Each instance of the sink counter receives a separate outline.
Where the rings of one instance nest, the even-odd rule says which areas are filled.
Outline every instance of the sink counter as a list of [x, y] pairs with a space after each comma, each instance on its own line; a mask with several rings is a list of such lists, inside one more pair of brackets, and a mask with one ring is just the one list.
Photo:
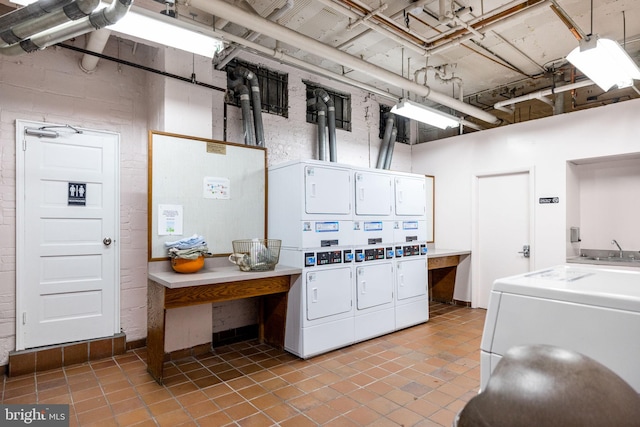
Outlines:
[[572, 264], [580, 264], [601, 266], [622, 267], [640, 268], [640, 258], [632, 259], [626, 259], [622, 260], [618, 259], [590, 257], [574, 256], [576, 257], [568, 257], [566, 260], [567, 263]]

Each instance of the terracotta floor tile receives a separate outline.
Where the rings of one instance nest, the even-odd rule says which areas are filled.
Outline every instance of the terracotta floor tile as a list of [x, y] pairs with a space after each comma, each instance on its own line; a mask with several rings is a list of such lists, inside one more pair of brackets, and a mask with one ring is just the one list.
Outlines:
[[130, 426], [145, 427], [227, 426], [332, 427], [397, 427], [401, 425], [417, 427], [449, 426], [454, 417], [478, 391], [480, 374], [479, 353], [486, 311], [434, 303], [430, 305], [430, 322], [305, 360], [281, 350], [250, 340], [217, 348], [211, 353], [165, 363], [165, 385], [158, 385], [146, 371], [146, 348], [136, 349], [121, 355], [53, 370], [3, 379], [2, 388], [2, 404], [64, 403], [70, 405], [70, 427]]

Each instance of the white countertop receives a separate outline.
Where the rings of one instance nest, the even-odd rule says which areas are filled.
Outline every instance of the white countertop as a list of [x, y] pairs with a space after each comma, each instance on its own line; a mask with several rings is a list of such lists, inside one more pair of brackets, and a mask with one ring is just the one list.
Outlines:
[[148, 279], [154, 282], [169, 288], [177, 288], [224, 283], [289, 275], [301, 274], [303, 269], [280, 265], [276, 265], [275, 269], [271, 271], [254, 271], [246, 272], [240, 271], [238, 266], [215, 266], [211, 267], [207, 266], [198, 272], [187, 274], [177, 273], [172, 270], [168, 271], [157, 271], [148, 273]]
[[460, 255], [468, 255], [472, 252], [468, 250], [450, 249], [434, 248], [429, 248], [427, 253], [427, 257], [433, 258], [440, 257]]

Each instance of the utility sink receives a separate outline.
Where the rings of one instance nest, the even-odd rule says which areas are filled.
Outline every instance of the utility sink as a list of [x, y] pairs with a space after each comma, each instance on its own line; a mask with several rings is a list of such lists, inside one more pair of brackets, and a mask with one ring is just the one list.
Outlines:
[[567, 262], [591, 264], [614, 265], [624, 265], [640, 267], [640, 251], [622, 251], [622, 255], [619, 251], [588, 249], [582, 249], [580, 256], [568, 259]]

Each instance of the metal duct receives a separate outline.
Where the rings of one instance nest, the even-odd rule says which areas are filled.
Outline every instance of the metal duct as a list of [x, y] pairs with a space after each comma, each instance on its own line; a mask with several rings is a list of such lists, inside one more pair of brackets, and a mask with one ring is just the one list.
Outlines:
[[[92, 32], [87, 42], [86, 49], [92, 52], [102, 53], [111, 34], [111, 30], [104, 28], [99, 30]], [[81, 69], [85, 72], [90, 73], [94, 71], [100, 58], [94, 55], [84, 54], [79, 64]]]
[[307, 106], [309, 106], [317, 112], [317, 123], [318, 131], [317, 129], [318, 160], [322, 161], [326, 161], [326, 149], [325, 145], [326, 135], [326, 125], [327, 107], [324, 101], [316, 95], [314, 90], [314, 97], [307, 99]]
[[[238, 46], [229, 46], [220, 53], [215, 56], [214, 61], [220, 61], [216, 63], [216, 68], [221, 69], [240, 53]], [[286, 13], [293, 8], [294, 4], [293, 0], [287, 0], [285, 4], [281, 7], [273, 10], [267, 17], [270, 21], [277, 21]], [[255, 41], [260, 35], [260, 33], [255, 31], [250, 31], [244, 38], [248, 41]]]
[[0, 17], [0, 28], [2, 32], [18, 24], [32, 20], [50, 13], [71, 3], [74, 0], [41, 0], [39, 1], [5, 14]]
[[29, 39], [27, 39], [9, 46], [0, 48], [0, 53], [7, 55], [18, 55], [44, 49], [49, 46], [86, 33], [114, 24], [126, 14], [131, 6], [133, 0], [115, 0], [107, 7], [93, 12], [88, 16], [39, 33]]
[[87, 16], [99, 6], [99, 0], [77, 0], [51, 11], [37, 17], [31, 17], [8, 26], [0, 25], [0, 46], [8, 46], [17, 43], [43, 31], [45, 31], [71, 21], [77, 20]]
[[332, 162], [337, 162], [336, 132], [336, 121], [335, 106], [333, 100], [324, 89], [315, 89], [314, 94], [317, 98], [322, 100], [326, 106], [327, 114], [328, 137], [329, 143], [329, 160]]
[[394, 126], [391, 132], [391, 136], [389, 142], [389, 146], [386, 157], [384, 167], [386, 170], [390, 169], [394, 149], [395, 145], [395, 141], [397, 136], [397, 128]]
[[254, 136], [251, 118], [250, 92], [248, 88], [244, 83], [244, 79], [240, 78], [233, 79], [228, 79], [228, 88], [231, 89], [238, 94], [240, 102], [242, 114], [244, 141], [245, 145], [254, 145]]
[[392, 113], [388, 113], [386, 117], [385, 123], [385, 127], [378, 158], [376, 168], [382, 169], [384, 167], [388, 153], [390, 140], [392, 131], [394, 127], [395, 115]]
[[249, 81], [251, 90], [251, 99], [255, 132], [255, 141], [256, 145], [261, 147], [265, 145], [264, 136], [264, 130], [262, 116], [261, 101], [259, 81], [255, 73], [243, 67], [237, 67], [234, 71], [234, 75], [241, 77]]
[[497, 124], [500, 122], [497, 117], [480, 109], [440, 93], [432, 91], [426, 87], [380, 67], [371, 64], [362, 59], [353, 56], [314, 39], [267, 20], [259, 16], [255, 16], [221, 0], [192, 0], [190, 5], [219, 17], [249, 28], [260, 28], [260, 32], [265, 35], [301, 48], [318, 56], [358, 71], [372, 75], [380, 80], [406, 91], [410, 91], [419, 96], [423, 96], [433, 101], [489, 123]]

